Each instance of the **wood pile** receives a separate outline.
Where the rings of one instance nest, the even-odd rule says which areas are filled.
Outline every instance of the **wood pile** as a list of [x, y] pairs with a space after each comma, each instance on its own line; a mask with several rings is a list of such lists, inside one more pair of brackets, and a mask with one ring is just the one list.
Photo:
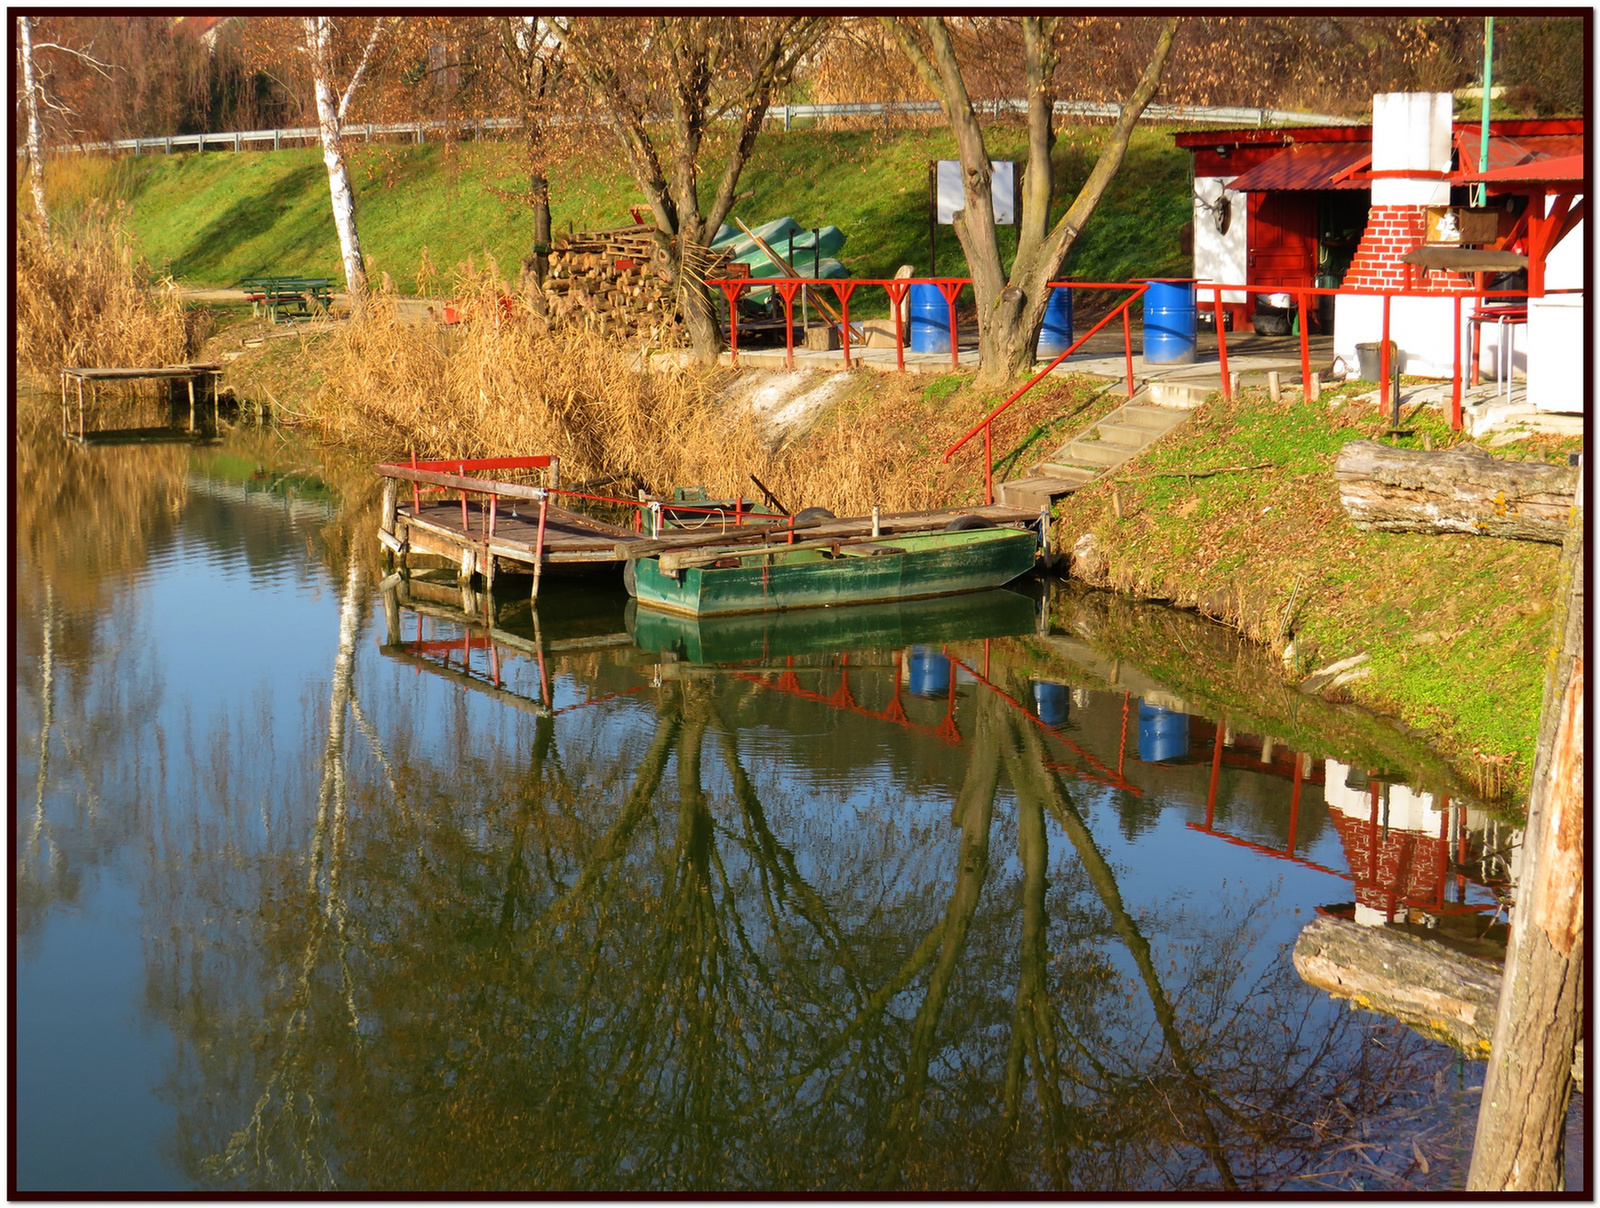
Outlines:
[[[587, 327], [606, 337], [673, 342], [683, 327], [680, 300], [673, 282], [671, 256], [654, 241], [651, 227], [639, 225], [592, 232], [579, 232], [557, 237], [552, 246], [544, 289], [552, 327]], [[693, 247], [688, 258], [688, 272], [702, 279], [727, 272], [728, 256]]]

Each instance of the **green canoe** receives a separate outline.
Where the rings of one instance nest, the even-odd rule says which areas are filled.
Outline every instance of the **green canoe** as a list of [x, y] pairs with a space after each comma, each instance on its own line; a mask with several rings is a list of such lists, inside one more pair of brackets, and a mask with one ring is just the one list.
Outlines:
[[798, 542], [796, 546], [725, 547], [667, 552], [627, 563], [624, 578], [628, 591], [645, 607], [694, 616], [761, 612], [943, 596], [1000, 586], [1034, 569], [1038, 537], [1033, 529], [994, 527], [866, 539]]

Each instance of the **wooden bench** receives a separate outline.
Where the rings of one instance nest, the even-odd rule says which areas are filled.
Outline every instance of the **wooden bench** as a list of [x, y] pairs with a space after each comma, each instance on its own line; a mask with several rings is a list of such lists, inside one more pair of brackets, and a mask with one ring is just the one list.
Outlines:
[[253, 314], [265, 312], [275, 324], [282, 318], [290, 319], [308, 317], [317, 312], [326, 313], [331, 305], [331, 279], [296, 276], [258, 276], [244, 279], [239, 285], [251, 300]]

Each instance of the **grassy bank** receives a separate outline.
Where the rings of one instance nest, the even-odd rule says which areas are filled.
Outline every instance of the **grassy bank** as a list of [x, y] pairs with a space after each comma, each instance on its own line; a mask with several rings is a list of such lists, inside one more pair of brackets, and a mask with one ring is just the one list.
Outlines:
[[[1284, 655], [1292, 678], [1363, 652], [1370, 657], [1362, 676], [1337, 691], [1345, 698], [1378, 710], [1427, 735], [1488, 797], [1523, 791], [1531, 769], [1559, 554], [1557, 546], [1485, 538], [1364, 532], [1353, 528], [1339, 503], [1332, 465], [1344, 443], [1366, 437], [1406, 447], [1443, 447], [1463, 439], [1431, 411], [1408, 421], [1413, 436], [1386, 437], [1387, 422], [1371, 404], [1353, 400], [1353, 389], [1309, 406], [1290, 399], [1274, 405], [1263, 391], [1244, 390], [1230, 404], [1216, 396], [1178, 435], [1066, 503], [1059, 526], [1067, 549], [1088, 538], [1093, 551], [1073, 566], [1089, 582], [1206, 611]], [[1559, 461], [1579, 440], [1529, 439], [1512, 456]]]
[[[248, 275], [276, 271], [341, 276], [321, 153], [313, 147], [262, 152], [63, 158], [50, 162], [49, 199], [59, 221], [70, 226], [93, 198], [130, 205], [129, 227], [154, 269], [195, 286], [227, 286]], [[355, 145], [350, 156], [363, 244], [376, 277], [386, 271], [400, 292], [413, 292], [426, 261], [445, 272], [487, 252], [512, 276], [532, 236], [519, 148], [512, 142], [486, 141], [465, 144]], [[750, 195], [734, 212], [751, 225], [787, 214], [806, 227], [837, 224], [849, 237], [842, 259], [858, 277], [890, 276], [901, 263], [927, 266], [927, 162], [956, 156], [952, 137], [940, 130], [836, 132], [773, 130], [762, 138], [740, 184]], [[1178, 230], [1189, 218], [1186, 154], [1177, 150], [1165, 130], [1137, 131], [1124, 168], [1066, 266], [1069, 273], [1098, 281], [1179, 273], [1187, 267], [1178, 250]], [[627, 207], [643, 203], [618, 154], [556, 164], [550, 169], [553, 222], [556, 230], [608, 228], [630, 221]], [[1054, 157], [1061, 209], [1087, 177], [1105, 128], [1063, 130]], [[941, 273], [967, 272], [951, 227], [937, 231], [936, 256]], [[990, 152], [997, 158], [1024, 158], [1021, 130], [995, 129]], [[1014, 247], [1014, 232], [1001, 232], [1002, 249]]]

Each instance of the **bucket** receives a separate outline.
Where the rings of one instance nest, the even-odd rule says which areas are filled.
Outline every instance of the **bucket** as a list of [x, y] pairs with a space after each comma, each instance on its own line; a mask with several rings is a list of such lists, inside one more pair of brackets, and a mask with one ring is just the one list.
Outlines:
[[[1359, 363], [1359, 378], [1364, 381], [1379, 382], [1381, 378], [1381, 341], [1370, 343], [1359, 343], [1355, 346]], [[1394, 341], [1389, 341], [1389, 364], [1391, 375], [1397, 375], [1399, 358], [1397, 346]]]
[[1143, 357], [1147, 364], [1192, 364], [1197, 360], [1195, 279], [1151, 279], [1143, 300]]
[[1045, 311], [1037, 345], [1037, 356], [1042, 359], [1053, 359], [1071, 347], [1074, 338], [1072, 292], [1068, 287], [1054, 287]]
[[1066, 685], [1050, 682], [1035, 682], [1033, 688], [1036, 706], [1036, 714], [1040, 721], [1048, 725], [1063, 725], [1069, 720], [1070, 688]]
[[1152, 763], [1183, 757], [1188, 753], [1189, 737], [1189, 718], [1187, 714], [1159, 708], [1141, 701], [1139, 712], [1138, 753], [1141, 761]]
[[950, 691], [951, 663], [948, 657], [938, 654], [923, 646], [912, 646], [909, 662], [909, 690], [914, 695], [926, 697], [944, 697]]
[[909, 291], [910, 321], [910, 347], [913, 352], [934, 353], [948, 353], [951, 347], [950, 340], [949, 307], [939, 287], [932, 284], [913, 284]]

